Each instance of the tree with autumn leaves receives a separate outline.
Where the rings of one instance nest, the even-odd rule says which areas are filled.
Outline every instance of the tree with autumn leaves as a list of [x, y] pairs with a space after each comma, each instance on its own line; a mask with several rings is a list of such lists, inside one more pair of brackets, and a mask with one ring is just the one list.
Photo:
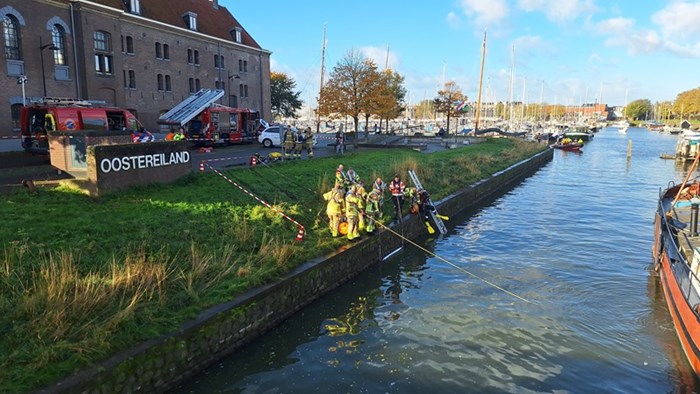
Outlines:
[[[365, 130], [369, 129], [369, 119], [373, 116], [388, 120], [397, 118], [405, 108], [404, 99], [407, 92], [403, 86], [404, 78], [391, 70], [379, 72], [375, 63], [370, 59], [365, 59], [358, 51], [350, 51], [333, 69], [328, 80], [321, 89], [319, 98], [318, 115], [326, 117], [337, 118], [349, 116], [353, 119], [354, 128], [353, 135], [358, 130], [360, 118], [363, 115], [365, 122]], [[358, 138], [353, 138], [355, 146]]]
[[463, 95], [455, 81], [449, 81], [444, 84], [444, 89], [438, 91], [438, 96], [433, 101], [436, 112], [441, 113], [446, 117], [446, 129], [449, 134], [450, 128], [450, 119], [458, 114], [457, 103], [467, 100], [466, 96]]

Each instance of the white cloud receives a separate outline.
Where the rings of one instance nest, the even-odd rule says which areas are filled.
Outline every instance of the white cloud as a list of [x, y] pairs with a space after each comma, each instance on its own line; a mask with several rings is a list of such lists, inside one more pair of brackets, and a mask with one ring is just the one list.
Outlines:
[[509, 9], [506, 0], [462, 0], [461, 5], [463, 12], [468, 16], [474, 19], [479, 27], [487, 27], [495, 25], [499, 23], [509, 15]]
[[624, 34], [631, 30], [634, 26], [634, 22], [632, 19], [619, 17], [604, 20], [596, 24], [596, 29], [599, 33], [606, 34]]
[[659, 28], [663, 38], [690, 39], [700, 37], [700, 23], [697, 22], [700, 20], [700, 3], [676, 2], [670, 4], [665, 8], [657, 12], [652, 16], [652, 20]]
[[447, 23], [451, 28], [456, 29], [460, 28], [462, 24], [462, 22], [460, 18], [456, 13], [451, 11], [452, 12], [449, 12], [446, 18]]
[[518, 7], [528, 12], [543, 12], [549, 20], [556, 22], [564, 22], [576, 19], [582, 15], [589, 15], [593, 13], [597, 10], [594, 0], [517, 0]]
[[379, 69], [382, 71], [387, 63], [387, 51], [389, 50], [388, 59], [388, 64], [389, 68], [395, 70], [399, 68], [400, 64], [398, 56], [396, 53], [389, 51], [390, 47], [388, 48], [382, 48], [370, 46], [366, 47], [361, 47], [359, 50], [362, 55], [366, 58], [373, 60]]

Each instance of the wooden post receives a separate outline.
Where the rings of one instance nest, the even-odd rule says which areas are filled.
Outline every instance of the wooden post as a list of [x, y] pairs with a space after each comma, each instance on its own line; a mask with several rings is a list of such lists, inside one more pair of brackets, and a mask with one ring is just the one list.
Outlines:
[[627, 157], [627, 158], [631, 158], [632, 152], [632, 139], [628, 140]]

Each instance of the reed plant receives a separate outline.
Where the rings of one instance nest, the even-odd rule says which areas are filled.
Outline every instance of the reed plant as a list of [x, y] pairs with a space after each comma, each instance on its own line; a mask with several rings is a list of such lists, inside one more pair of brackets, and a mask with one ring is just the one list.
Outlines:
[[[0, 392], [24, 392], [40, 387], [137, 343], [174, 330], [206, 308], [227, 301], [254, 286], [269, 283], [309, 259], [330, 253], [348, 241], [331, 237], [326, 224], [325, 205], [321, 195], [333, 186], [335, 169], [339, 163], [355, 169], [369, 186], [377, 176], [388, 181], [397, 172], [410, 184], [405, 171], [414, 169], [435, 200], [532, 155], [543, 147], [502, 138], [439, 153], [424, 154], [409, 150], [361, 150], [344, 156], [291, 162], [267, 167], [243, 168], [226, 171], [226, 175], [270, 204], [272, 209], [261, 204], [212, 172], [191, 175], [173, 184], [140, 187], [94, 200], [70, 187], [42, 188], [32, 195], [22, 192], [0, 196], [2, 252], [0, 256], [0, 376]], [[305, 226], [304, 242], [295, 241], [299, 228], [279, 214], [283, 212]]]

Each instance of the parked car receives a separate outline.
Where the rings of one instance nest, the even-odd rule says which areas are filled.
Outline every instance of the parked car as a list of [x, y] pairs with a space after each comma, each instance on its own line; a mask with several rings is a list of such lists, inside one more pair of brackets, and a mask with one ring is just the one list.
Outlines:
[[[283, 125], [271, 125], [263, 130], [258, 137], [258, 141], [266, 148], [275, 147], [281, 147], [284, 140], [284, 134], [287, 130], [287, 126]], [[296, 131], [295, 127], [290, 128], [294, 131]]]

